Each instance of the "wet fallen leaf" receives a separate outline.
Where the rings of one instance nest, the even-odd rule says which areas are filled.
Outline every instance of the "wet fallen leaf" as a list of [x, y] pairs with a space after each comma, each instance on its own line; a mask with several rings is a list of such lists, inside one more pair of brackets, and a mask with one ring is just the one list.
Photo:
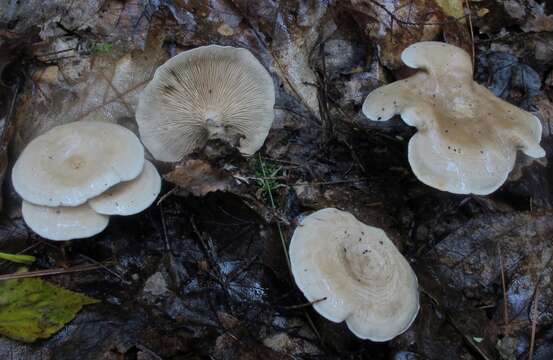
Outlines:
[[67, 290], [50, 283], [34, 278], [8, 280], [0, 282], [0, 334], [19, 341], [28, 342], [33, 342], [38, 339], [46, 339], [61, 329], [67, 322], [71, 321], [79, 310], [85, 305], [97, 303], [97, 300], [81, 294]]
[[184, 164], [176, 166], [175, 169], [164, 176], [164, 179], [178, 186], [185, 192], [198, 196], [202, 196], [208, 193], [216, 191], [223, 191], [227, 190], [231, 187], [233, 179], [219, 170], [214, 168], [208, 163], [204, 161], [191, 159], [186, 161]]
[[546, 2], [541, 3], [534, 0], [521, 1], [507, 0], [503, 4], [508, 15], [517, 20], [521, 25], [522, 30], [526, 32], [540, 32], [553, 31], [553, 14], [547, 14], [545, 9], [546, 5]]
[[478, 65], [476, 76], [479, 81], [486, 84], [491, 91], [497, 96], [507, 99], [517, 104], [524, 108], [528, 108], [532, 103], [533, 98], [540, 93], [541, 80], [539, 74], [532, 68], [529, 65], [521, 63], [517, 57], [512, 54], [497, 51], [481, 54], [478, 58], [480, 67]]
[[0, 253], [0, 259], [23, 264], [28, 264], [32, 263], [37, 259], [33, 256], [27, 255], [20, 255], [1, 252]]
[[[553, 294], [553, 282], [550, 277], [553, 248], [549, 237], [553, 229], [553, 214], [549, 212], [513, 212], [505, 214], [490, 214], [476, 217], [446, 237], [427, 254], [430, 266], [440, 279], [447, 279], [447, 288], [465, 294], [471, 301], [460, 304], [455, 295], [451, 295], [446, 301], [464, 326], [474, 318], [475, 314], [467, 314], [476, 304], [484, 302], [497, 302], [493, 317], [503, 324], [506, 317], [511, 336], [515, 336], [515, 341], [522, 341], [526, 339], [531, 325], [527, 315], [534, 300], [534, 295], [538, 282], [540, 290], [537, 306], [540, 316], [540, 326], [550, 326], [553, 322], [553, 310], [550, 299]], [[493, 339], [492, 335], [498, 331], [491, 322], [484, 326], [465, 329], [473, 333], [481, 333], [487, 339]], [[505, 279], [505, 294], [501, 292], [502, 284], [502, 271]]]
[[[82, 39], [75, 35], [61, 37], [56, 33], [46, 35], [42, 33], [44, 43], [49, 44], [43, 48], [33, 48], [36, 57], [41, 61], [57, 64], [56, 68], [48, 67], [38, 70], [37, 75], [40, 81], [34, 84], [33, 96], [25, 92], [18, 101], [14, 115], [17, 128], [13, 151], [17, 155], [30, 140], [55, 126], [79, 120], [92, 120], [118, 122], [134, 117], [134, 112], [140, 92], [153, 75], [155, 69], [169, 56], [162, 47], [165, 34], [159, 30], [156, 22], [152, 21], [150, 33], [146, 40], [143, 51], [136, 50], [130, 51], [121, 43], [96, 42], [89, 53], [81, 53], [77, 50]], [[54, 77], [49, 71], [55, 71], [55, 81], [51, 81]]]
[[[311, 66], [311, 56], [318, 44], [336, 30], [336, 25], [332, 18], [328, 2], [324, 1], [301, 1], [279, 2], [264, 0], [255, 2], [240, 0], [232, 0], [232, 2], [253, 28], [259, 38], [263, 37], [269, 40], [268, 42], [263, 41], [272, 59], [272, 69], [279, 76], [287, 90], [292, 94], [316, 117], [320, 116], [316, 85], [317, 77]], [[294, 12], [296, 16], [289, 16]]]
[[383, 65], [394, 70], [403, 66], [400, 57], [402, 51], [411, 44], [416, 42], [434, 40], [442, 30], [448, 42], [468, 50], [472, 48], [470, 41], [470, 35], [464, 19], [463, 0], [388, 0], [384, 1], [362, 0], [351, 0], [354, 17], [366, 34], [377, 42], [379, 49], [379, 56]]

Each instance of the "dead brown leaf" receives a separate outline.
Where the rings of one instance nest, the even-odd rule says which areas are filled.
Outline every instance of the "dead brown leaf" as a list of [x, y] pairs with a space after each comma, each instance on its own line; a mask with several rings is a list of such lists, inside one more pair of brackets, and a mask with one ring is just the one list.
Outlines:
[[472, 49], [469, 32], [464, 17], [462, 0], [351, 0], [352, 14], [367, 36], [377, 42], [380, 60], [384, 66], [393, 69], [403, 66], [400, 57], [402, 51], [411, 44], [416, 42], [433, 40], [443, 31], [447, 41], [455, 45], [460, 46], [468, 50]]
[[181, 165], [177, 165], [174, 170], [163, 176], [166, 180], [178, 186], [186, 193], [190, 193], [196, 196], [202, 196], [208, 193], [218, 191], [225, 191], [231, 188], [233, 180], [231, 176], [226, 174], [219, 170], [214, 168], [207, 161], [191, 159], [186, 161]]

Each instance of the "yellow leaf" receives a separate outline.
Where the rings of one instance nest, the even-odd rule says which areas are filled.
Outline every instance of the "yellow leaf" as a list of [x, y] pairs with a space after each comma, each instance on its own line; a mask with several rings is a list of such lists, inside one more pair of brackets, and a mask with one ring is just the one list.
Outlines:
[[464, 0], [435, 0], [436, 4], [440, 7], [445, 14], [456, 19], [463, 22], [465, 14], [464, 13]]

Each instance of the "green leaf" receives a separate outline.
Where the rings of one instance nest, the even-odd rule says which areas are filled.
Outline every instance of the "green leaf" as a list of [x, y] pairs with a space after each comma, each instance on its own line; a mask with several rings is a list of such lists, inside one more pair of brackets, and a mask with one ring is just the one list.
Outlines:
[[33, 262], [37, 259], [33, 256], [29, 255], [19, 255], [1, 252], [0, 253], [0, 260], [5, 260], [17, 263], [28, 264], [34, 263]]
[[477, 343], [481, 343], [484, 339], [485, 338], [479, 337], [473, 337], [473, 340]]
[[65, 324], [73, 319], [78, 311], [85, 305], [97, 303], [98, 300], [64, 289], [53, 284], [36, 278], [26, 278], [0, 281], [0, 334], [16, 340], [27, 342], [32, 342], [38, 339], [45, 339], [60, 330]]
[[96, 43], [92, 48], [92, 52], [95, 53], [106, 53], [110, 52], [113, 48], [113, 44], [109, 43], [101, 42], [100, 43]]

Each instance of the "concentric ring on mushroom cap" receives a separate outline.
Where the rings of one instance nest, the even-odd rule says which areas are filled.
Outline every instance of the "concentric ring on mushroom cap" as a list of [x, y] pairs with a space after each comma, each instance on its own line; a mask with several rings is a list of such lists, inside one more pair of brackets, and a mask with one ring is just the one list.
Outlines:
[[428, 185], [441, 190], [462, 194], [474, 193], [484, 195], [492, 193], [504, 183], [515, 164], [517, 149], [523, 151], [526, 155], [537, 158], [546, 155], [540, 144], [542, 132], [541, 122], [535, 116], [498, 98], [488, 90], [472, 80], [472, 63], [470, 55], [462, 49], [441, 42], [422, 42], [411, 45], [402, 54], [403, 61], [410, 67], [424, 69], [411, 77], [380, 87], [369, 94], [363, 105], [363, 113], [371, 120], [384, 121], [399, 113], [407, 125], [416, 126], [418, 131], [409, 142], [409, 162], [417, 178]]
[[134, 179], [141, 173], [144, 162], [144, 149], [138, 138], [128, 129], [112, 123], [91, 121], [79, 121], [55, 127], [31, 141], [23, 151], [14, 166], [12, 174], [12, 180], [15, 190], [23, 199], [34, 204], [49, 206], [79, 206], [89, 199], [102, 193], [117, 183]]
[[62, 241], [90, 237], [103, 231], [107, 226], [109, 222], [109, 217], [95, 212], [86, 204], [75, 207], [51, 207], [35, 205], [23, 200], [22, 205], [22, 215], [25, 222], [33, 231], [42, 237], [51, 240]]
[[181, 160], [184, 155], [204, 146], [208, 139], [213, 138], [231, 139], [241, 137], [239, 149], [245, 155], [252, 155], [262, 146], [271, 127], [274, 116], [275, 91], [272, 79], [268, 72], [247, 49], [210, 45], [183, 52], [172, 58], [156, 70], [154, 77], [141, 94], [136, 113], [136, 118], [142, 140], [147, 148], [157, 160], [172, 162]]
[[107, 215], [131, 215], [139, 213], [151, 205], [158, 195], [161, 188], [161, 178], [154, 165], [150, 161], [145, 161], [142, 173], [136, 178], [127, 182], [123, 182], [116, 185], [100, 195], [94, 198], [89, 200], [89, 204], [96, 212]]
[[327, 208], [316, 212], [306, 217], [294, 232], [289, 249], [292, 272], [296, 283], [309, 301], [314, 301], [327, 298], [314, 304], [314, 308], [324, 317], [335, 322], [346, 321], [348, 327], [358, 337], [375, 341], [387, 341], [407, 330], [417, 315], [419, 308], [419, 300], [417, 279], [409, 264], [382, 230], [362, 223], [349, 213], [332, 208]]

